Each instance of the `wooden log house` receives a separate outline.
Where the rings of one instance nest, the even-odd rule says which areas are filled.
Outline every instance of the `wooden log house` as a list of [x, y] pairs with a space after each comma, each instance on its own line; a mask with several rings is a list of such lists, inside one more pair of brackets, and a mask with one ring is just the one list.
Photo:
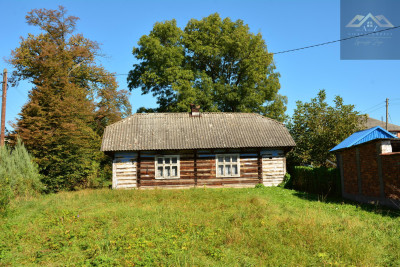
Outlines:
[[269, 118], [254, 113], [200, 113], [198, 107], [192, 106], [192, 111], [188, 113], [167, 113], [135, 114], [107, 127], [104, 133], [101, 150], [113, 157], [113, 167], [112, 188], [117, 189], [142, 188], [184, 188], [200, 186], [215, 187], [252, 187], [259, 183], [269, 186], [278, 185], [283, 179], [286, 172], [286, 163], [285, 156], [296, 144], [283, 124]]

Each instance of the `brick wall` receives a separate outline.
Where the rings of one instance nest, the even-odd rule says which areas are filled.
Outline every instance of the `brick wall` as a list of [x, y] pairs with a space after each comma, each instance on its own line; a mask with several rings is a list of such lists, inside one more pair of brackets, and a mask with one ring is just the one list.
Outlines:
[[356, 154], [356, 150], [354, 149], [349, 149], [342, 152], [341, 151], [342, 156], [343, 168], [343, 181], [344, 191], [349, 194], [358, 194], [358, 184], [357, 173]]
[[358, 146], [359, 152], [360, 165], [361, 187], [361, 191], [364, 196], [380, 197], [380, 181], [378, 171], [378, 159], [377, 146], [377, 142], [371, 142], [364, 144]]
[[[381, 195], [381, 182], [383, 187], [384, 198], [388, 200], [400, 200], [400, 152], [389, 153], [381, 154], [380, 147], [382, 140], [378, 140], [363, 144], [341, 151], [340, 153], [342, 157], [342, 169], [344, 193], [366, 199], [383, 199], [383, 195]], [[400, 144], [392, 141], [394, 149], [395, 147]]]
[[400, 199], [400, 153], [391, 153], [387, 154], [382, 154], [382, 173], [383, 175], [385, 196], [386, 198], [395, 199]]

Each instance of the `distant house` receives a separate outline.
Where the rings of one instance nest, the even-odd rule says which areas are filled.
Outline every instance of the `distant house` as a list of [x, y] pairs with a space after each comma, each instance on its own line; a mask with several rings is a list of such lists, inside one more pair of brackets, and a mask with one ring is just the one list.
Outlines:
[[331, 151], [336, 153], [338, 165], [340, 170], [342, 185], [342, 193], [343, 197], [361, 202], [375, 202], [400, 208], [400, 139], [379, 126], [354, 133], [335, 147]]
[[[369, 117], [368, 117], [366, 122], [365, 125], [365, 129], [369, 129], [374, 127], [379, 126], [385, 129], [386, 127], [386, 122]], [[400, 137], [400, 126], [394, 124], [388, 123], [388, 131], [397, 137]]]
[[188, 113], [169, 113], [135, 114], [105, 128], [101, 150], [113, 157], [113, 174], [112, 187], [116, 189], [125, 188], [183, 188], [199, 186], [216, 187], [247, 187], [262, 183], [267, 186], [276, 185], [282, 181], [286, 171], [286, 165], [285, 154], [294, 147], [295, 143], [284, 125], [274, 120], [257, 114], [243, 113], [200, 113], [197, 107], [192, 106], [192, 111]]

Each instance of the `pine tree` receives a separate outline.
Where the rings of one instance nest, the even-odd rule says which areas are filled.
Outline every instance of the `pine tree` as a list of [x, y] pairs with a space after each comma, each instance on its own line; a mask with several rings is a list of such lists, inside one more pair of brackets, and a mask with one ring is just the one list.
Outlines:
[[101, 136], [106, 125], [114, 122], [130, 114], [130, 106], [127, 91], [117, 89], [117, 84], [114, 77], [102, 67], [96, 64], [99, 47], [97, 43], [85, 38], [80, 34], [73, 34], [78, 17], [66, 16], [66, 10], [60, 6], [58, 10], [34, 9], [26, 17], [28, 24], [39, 27], [42, 31], [39, 35], [29, 34], [27, 38], [23, 38], [19, 47], [12, 51], [12, 56], [9, 62], [17, 69], [13, 73], [13, 79], [17, 81], [23, 79], [31, 81], [34, 86], [29, 95], [29, 100], [23, 107], [15, 127], [15, 134], [19, 136], [36, 159], [45, 184], [50, 191], [55, 191], [90, 186], [99, 175], [104, 164], [107, 160], [100, 151]]

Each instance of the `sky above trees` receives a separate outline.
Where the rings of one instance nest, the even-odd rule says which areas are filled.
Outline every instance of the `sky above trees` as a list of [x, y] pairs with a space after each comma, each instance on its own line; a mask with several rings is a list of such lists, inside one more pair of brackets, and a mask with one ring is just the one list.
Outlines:
[[[73, 1], [0, 1], [3, 11], [0, 20], [2, 26], [2, 35], [0, 43], [0, 69], [8, 68], [10, 72], [13, 68], [2, 59], [10, 57], [10, 52], [18, 46], [20, 41], [19, 37], [32, 33], [36, 33], [37, 29], [26, 24], [25, 15], [33, 8], [55, 9], [61, 4], [68, 10], [68, 14], [79, 17], [77, 32], [83, 33], [85, 37], [101, 43], [102, 54], [106, 54], [101, 63], [107, 70], [118, 74], [117, 80], [121, 89], [127, 89], [126, 75], [136, 62], [132, 53], [132, 49], [143, 35], [148, 34], [156, 22], [175, 19], [179, 27], [184, 27], [191, 18], [200, 19], [213, 13], [218, 12], [222, 18], [229, 17], [233, 20], [242, 19], [250, 28], [253, 33], [261, 33], [270, 52], [277, 52], [338, 39], [340, 34], [340, 22], [339, 1], [193, 1]], [[280, 94], [288, 96], [288, 114], [292, 115], [297, 100], [308, 101], [315, 96], [320, 89], [325, 89], [328, 96], [327, 101], [331, 103], [335, 95], [340, 95], [346, 104], [354, 104], [358, 111], [365, 112], [378, 119], [385, 116], [384, 100], [389, 97], [389, 122], [400, 125], [400, 96], [399, 91], [400, 77], [397, 73], [400, 66], [400, 61], [380, 60], [340, 60], [340, 45], [337, 43], [330, 45], [273, 56], [277, 70], [281, 75], [280, 81], [281, 85]], [[27, 100], [28, 91], [33, 87], [29, 84], [22, 81], [17, 88], [9, 88], [6, 121], [13, 121]], [[141, 106], [151, 108], [157, 106], [155, 98], [150, 95], [141, 96], [141, 90], [134, 90], [131, 95], [130, 100], [134, 111]]]

